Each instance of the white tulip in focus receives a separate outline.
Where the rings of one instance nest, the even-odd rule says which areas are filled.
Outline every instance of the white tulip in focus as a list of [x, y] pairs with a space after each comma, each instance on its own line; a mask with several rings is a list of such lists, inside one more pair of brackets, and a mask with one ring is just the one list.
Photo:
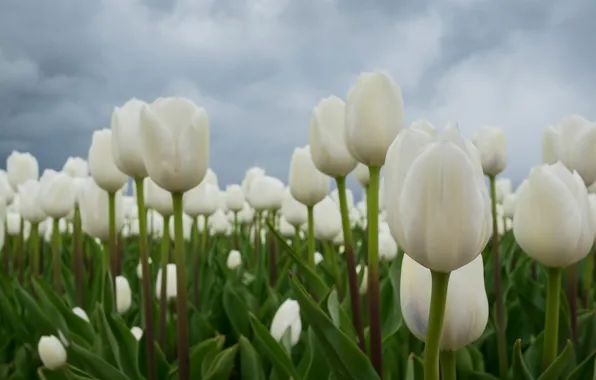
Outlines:
[[290, 299], [288, 299], [283, 302], [274, 315], [271, 325], [270, 332], [274, 339], [279, 342], [283, 337], [283, 336], [288, 329], [290, 330], [291, 342], [292, 346], [296, 345], [299, 341], [302, 325], [300, 315], [300, 307], [297, 301]]
[[335, 96], [331, 96], [320, 101], [318, 105], [314, 108], [310, 121], [310, 150], [314, 164], [318, 170], [330, 177], [343, 177], [348, 175], [355, 167], [357, 163], [348, 150], [345, 141], [345, 103], [339, 98]]
[[508, 218], [513, 218], [515, 210], [516, 198], [516, 194], [512, 193], [513, 194], [509, 194], [504, 198], [503, 205], [503, 215]]
[[227, 267], [231, 270], [233, 270], [237, 268], [242, 265], [242, 260], [240, 252], [236, 250], [231, 250], [228, 255], [226, 265], [227, 263]]
[[130, 331], [137, 341], [138, 341], [142, 338], [143, 334], [143, 330], [139, 327], [137, 326], [133, 326]]
[[[445, 314], [440, 345], [441, 349], [454, 351], [475, 341], [482, 335], [488, 322], [489, 308], [484, 282], [484, 272], [482, 255], [478, 255], [473, 261], [452, 272], [450, 276], [447, 292]], [[400, 284], [400, 301], [403, 318], [410, 331], [420, 340], [425, 341], [430, 307], [432, 283], [431, 274], [429, 270], [416, 262], [407, 255], [404, 255], [402, 264]]]
[[[177, 281], [176, 264], [171, 263], [166, 266], [167, 273], [166, 294], [166, 299], [171, 300], [175, 300], [177, 295]], [[157, 274], [155, 290], [157, 299], [161, 299], [162, 275], [162, 271], [160, 267]]]
[[199, 185], [205, 176], [209, 167], [209, 121], [205, 110], [196, 106], [192, 101], [184, 98], [173, 98], [159, 98], [150, 105], [143, 106], [141, 112], [141, 121], [142, 127], [140, 135], [141, 143], [141, 150], [147, 172], [154, 182], [166, 191], [183, 193]]
[[508, 195], [512, 194], [512, 182], [510, 179], [506, 178], [500, 178], [495, 181], [497, 203], [503, 203], [505, 199]]
[[108, 129], [103, 129], [94, 132], [88, 154], [88, 162], [91, 175], [99, 187], [108, 192], [115, 192], [121, 189], [128, 180], [128, 176], [119, 170], [114, 162], [112, 146], [112, 132]]
[[115, 279], [115, 285], [116, 307], [118, 314], [122, 315], [126, 313], [130, 309], [132, 302], [132, 294], [130, 286], [128, 281], [125, 277], [121, 276], [117, 276]]
[[250, 186], [255, 179], [261, 177], [265, 176], [265, 170], [261, 168], [257, 167], [254, 167], [250, 168], [246, 171], [245, 176], [241, 185], [241, 186], [246, 197], [250, 189]]
[[80, 157], [68, 157], [61, 171], [74, 178], [84, 178], [89, 176], [89, 168], [88, 164], [86, 160]]
[[39, 176], [39, 167], [37, 159], [29, 153], [22, 153], [17, 151], [13, 151], [7, 158], [6, 163], [6, 169], [9, 182], [13, 190], [16, 191], [20, 185], [30, 179], [37, 180]]
[[[23, 218], [24, 219], [32, 223], [40, 223], [46, 219], [46, 215], [40, 204], [40, 183], [36, 180], [31, 179], [26, 181], [18, 187], [20, 203], [20, 213]], [[3, 216], [1, 220], [4, 220]]]
[[111, 117], [112, 144], [113, 158], [116, 165], [120, 171], [133, 178], [144, 178], [148, 176], [141, 151], [140, 136], [142, 130], [141, 119], [141, 110], [146, 103], [133, 97], [125, 103], [122, 107], [115, 107]]
[[386, 201], [386, 219], [395, 240], [415, 261], [432, 270], [447, 273], [459, 268], [472, 261], [483, 250], [492, 232], [491, 206], [478, 151], [471, 142], [464, 139], [456, 127], [449, 127], [440, 135], [434, 131], [428, 132], [419, 128], [408, 128], [402, 131], [388, 151], [385, 169], [385, 194], [391, 194]]
[[314, 207], [315, 237], [320, 240], [325, 241], [332, 241], [342, 230], [341, 214], [338, 205], [328, 196]]
[[310, 152], [310, 148], [307, 146], [300, 148], [295, 148], [291, 160], [289, 174], [289, 186], [292, 196], [301, 203], [307, 206], [313, 206], [321, 201], [328, 193], [330, 189], [330, 178], [318, 170], [313, 163]]
[[397, 250], [398, 248], [396, 242], [388, 231], [387, 232], [383, 231], [383, 232], [379, 231], [378, 243], [379, 257], [382, 260], [387, 261], [391, 261], [397, 257]]
[[371, 73], [361, 73], [352, 89], [348, 93], [345, 109], [345, 142], [350, 153], [357, 161], [368, 166], [375, 166], [380, 167], [384, 165], [387, 151], [395, 138], [404, 127], [404, 106], [400, 88], [386, 72], [373, 72]]
[[73, 178], [63, 172], [59, 172], [46, 180], [42, 177], [38, 194], [41, 206], [47, 216], [57, 219], [66, 217], [74, 208], [77, 194], [77, 189], [75, 186]]
[[502, 172], [505, 169], [507, 161], [506, 140], [505, 136], [502, 130], [496, 127], [484, 126], [472, 136], [472, 141], [480, 153], [481, 157], [482, 167], [485, 174], [489, 176], [495, 176]]
[[67, 353], [61, 341], [56, 336], [53, 335], [49, 336], [42, 336], [38, 343], [38, 353], [44, 367], [52, 371], [59, 369], [66, 364], [67, 357]]
[[147, 206], [153, 209], [159, 213], [164, 217], [173, 216], [173, 205], [172, 196], [170, 192], [165, 190], [156, 184], [149, 176], [144, 179], [144, 186]]
[[204, 181], [197, 186], [186, 192], [183, 197], [183, 209], [186, 214], [194, 218], [198, 217], [199, 215], [208, 216], [212, 215], [218, 209], [219, 195], [219, 191], [217, 187], [209, 182]]
[[321, 253], [319, 252], [315, 252], [314, 255], [314, 259], [315, 265], [319, 265], [324, 259]]
[[[82, 227], [83, 231], [95, 238], [99, 238], [103, 241], [108, 241], [109, 237], [109, 204], [108, 193], [100, 188], [98, 186], [93, 179], [89, 177], [85, 181], [81, 196], [80, 208]], [[124, 223], [124, 217], [122, 211], [122, 195], [117, 191], [115, 199], [115, 208], [116, 212], [115, 216], [116, 230], [120, 231]]]
[[368, 185], [370, 180], [370, 177], [369, 168], [365, 165], [359, 163], [354, 170], [353, 173], [354, 176], [360, 185], [365, 189]]
[[255, 210], [259, 211], [272, 210], [278, 210], [281, 206], [282, 200], [285, 189], [283, 182], [276, 178], [269, 176], [262, 176], [254, 179], [251, 183], [247, 196], [247, 200]]
[[72, 309], [72, 312], [79, 317], [87, 322], [90, 322], [89, 318], [87, 314], [83, 309], [79, 307], [76, 307]]
[[588, 120], [578, 115], [569, 115], [562, 119], [556, 126], [548, 128], [543, 137], [543, 163], [553, 164], [560, 160], [570, 171], [577, 171], [587, 187], [596, 182], [596, 149], [592, 148], [596, 145], [596, 125]]
[[577, 172], [572, 173], [561, 163], [550, 165], [546, 164], [532, 168], [528, 177], [517, 190], [513, 227], [515, 238], [522, 249], [531, 257], [547, 267], [564, 268], [579, 261], [587, 256], [594, 241], [594, 221], [590, 211], [590, 205], [586, 187]]
[[226, 191], [226, 206], [230, 211], [237, 212], [241, 211], [244, 206], [245, 199], [242, 187], [234, 184], [234, 185], [227, 186]]
[[307, 223], [308, 215], [307, 207], [303, 204], [297, 201], [292, 195], [288, 187], [284, 192], [282, 198], [281, 213], [287, 222], [295, 227], [298, 227], [306, 223]]

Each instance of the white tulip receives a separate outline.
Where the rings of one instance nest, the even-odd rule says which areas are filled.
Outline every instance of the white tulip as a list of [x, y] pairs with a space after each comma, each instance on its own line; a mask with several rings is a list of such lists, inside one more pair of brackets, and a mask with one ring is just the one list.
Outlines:
[[290, 299], [286, 299], [281, 305], [275, 314], [272, 321], [270, 330], [271, 334], [276, 341], [280, 342], [288, 328], [290, 331], [291, 342], [292, 346], [296, 345], [299, 341], [302, 325], [300, 315], [300, 307], [297, 301]]
[[74, 178], [84, 178], [89, 176], [89, 167], [87, 162], [85, 159], [78, 157], [68, 157], [61, 171]]
[[285, 189], [283, 182], [276, 178], [268, 176], [262, 176], [254, 179], [251, 183], [247, 196], [247, 200], [255, 210], [259, 211], [272, 210], [278, 210], [281, 206], [282, 200]]
[[337, 204], [328, 196], [314, 207], [314, 227], [315, 237], [320, 240], [327, 241], [332, 241], [342, 230], [341, 214]]
[[[171, 263], [166, 265], [166, 300], [175, 300], [177, 296], [177, 279], [176, 264]], [[160, 267], [157, 274], [155, 290], [157, 299], [161, 299], [162, 277], [162, 271]]]
[[234, 212], [238, 212], [242, 210], [244, 206], [245, 200], [244, 194], [242, 188], [238, 185], [231, 185], [226, 188], [226, 207], [230, 210]]
[[397, 252], [398, 248], [396, 242], [388, 231], [387, 232], [383, 231], [382, 233], [379, 227], [378, 247], [379, 245], [379, 257], [381, 260], [390, 261], [397, 257]]
[[147, 206], [153, 209], [159, 213], [164, 217], [172, 216], [174, 212], [173, 205], [172, 196], [170, 192], [162, 188], [155, 183], [149, 176], [144, 179], [144, 184], [145, 194]]
[[366, 188], [368, 185], [370, 181], [370, 176], [369, 169], [366, 165], [362, 164], [359, 163], [354, 170], [353, 173], [354, 176], [358, 182], [362, 187], [362, 188]]
[[26, 181], [18, 187], [20, 203], [20, 213], [23, 218], [24, 219], [32, 223], [40, 223], [45, 220], [47, 216], [41, 206], [40, 191], [40, 183], [36, 180], [31, 179]]
[[240, 252], [236, 250], [231, 250], [228, 255], [226, 265], [227, 263], [227, 267], [231, 270], [233, 270], [237, 268], [242, 265], [242, 260]]
[[145, 166], [141, 149], [140, 137], [143, 126], [141, 124], [141, 109], [148, 104], [143, 101], [133, 98], [125, 103], [122, 107], [116, 107], [113, 112], [111, 120], [112, 142], [111, 141], [114, 162], [120, 171], [133, 178], [144, 178], [148, 176]]
[[[454, 271], [450, 275], [447, 292], [444, 321], [440, 343], [440, 349], [455, 351], [473, 342], [481, 336], [488, 322], [489, 308], [484, 282], [484, 272], [482, 255], [478, 255], [473, 261]], [[432, 283], [430, 270], [417, 263], [407, 255], [404, 255], [401, 272], [400, 287], [400, 301], [403, 318], [410, 331], [420, 340], [425, 341], [430, 308]]]
[[79, 317], [87, 322], [90, 322], [89, 318], [87, 314], [83, 309], [79, 307], [76, 307], [72, 309], [72, 312]]
[[505, 135], [501, 129], [496, 127], [485, 126], [475, 133], [472, 138], [474, 144], [480, 153], [481, 157], [482, 167], [485, 174], [489, 176], [496, 176], [504, 170], [507, 162], [506, 141]]
[[44, 175], [40, 181], [38, 197], [42, 208], [45, 214], [53, 218], [64, 218], [74, 209], [77, 193], [77, 189], [72, 178], [66, 174], [62, 172], [50, 176], [44, 180]]
[[245, 176], [241, 185], [243, 192], [246, 197], [249, 192], [250, 188], [250, 187], [253, 181], [257, 178], [265, 176], [265, 170], [261, 168], [257, 167], [253, 167], [251, 168], [250, 168], [246, 171]]
[[414, 260], [432, 270], [447, 273], [459, 268], [472, 261], [483, 250], [492, 232], [492, 221], [490, 200], [484, 180], [479, 154], [475, 147], [461, 136], [457, 128], [448, 127], [441, 136], [434, 131], [428, 132], [420, 128], [411, 127], [402, 131], [388, 151], [385, 170], [385, 193], [392, 195], [386, 199], [386, 219], [395, 240]]
[[203, 181], [211, 184], [217, 188], [219, 189], [219, 185], [218, 178], [215, 172], [210, 168], [208, 168], [204, 178]]
[[132, 294], [130, 286], [128, 281], [125, 277], [121, 276], [116, 276], [115, 281], [116, 311], [121, 315], [126, 313], [130, 309], [132, 302]]
[[315, 252], [314, 255], [314, 259], [315, 265], [319, 265], [324, 259], [321, 253], [319, 252]]
[[16, 151], [12, 151], [10, 155], [7, 157], [6, 164], [7, 177], [11, 186], [14, 191], [18, 190], [18, 186], [30, 179], [37, 180], [39, 176], [39, 167], [37, 159], [29, 153], [23, 153]]
[[137, 326], [133, 326], [130, 331], [137, 341], [138, 341], [142, 338], [143, 334], [143, 330], [139, 327]]
[[112, 132], [108, 129], [104, 129], [93, 132], [92, 141], [88, 154], [89, 169], [93, 178], [99, 187], [108, 192], [115, 192], [121, 189], [128, 180], [128, 176], [120, 171], [114, 162], [112, 147]]
[[[0, 199], [4, 199], [4, 203], [8, 204], [12, 203], [15, 194], [9, 180], [8, 175], [6, 171], [0, 169]], [[31, 179], [34, 180], [36, 179]]]
[[[106, 241], [109, 239], [109, 204], [108, 193], [100, 188], [98, 186], [93, 179], [89, 177], [85, 181], [84, 188], [81, 195], [80, 207], [82, 227], [85, 232], [93, 237]], [[117, 191], [115, 199], [115, 216], [116, 230], [120, 231], [124, 223], [124, 219], [122, 209], [122, 195]]]
[[44, 366], [50, 370], [54, 371], [62, 367], [66, 364], [67, 354], [64, 346], [56, 336], [53, 335], [49, 336], [42, 336], [38, 343], [38, 354]]
[[513, 227], [515, 238], [522, 249], [531, 257], [547, 267], [564, 268], [581, 260], [587, 256], [594, 241], [594, 221], [590, 211], [590, 205], [586, 187], [577, 172], [571, 173], [561, 162], [551, 165], [546, 164], [532, 168], [527, 180], [525, 180], [516, 192], [516, 203], [513, 221]]
[[312, 160], [310, 152], [310, 148], [307, 146], [302, 148], [295, 148], [291, 160], [289, 174], [289, 186], [292, 196], [301, 203], [307, 206], [313, 206], [320, 202], [328, 193], [330, 189], [330, 178], [317, 169]]
[[512, 193], [512, 182], [510, 179], [506, 178], [500, 178], [495, 181], [496, 192], [496, 198], [498, 203], [503, 203], [506, 197]]
[[504, 198], [503, 205], [503, 215], [508, 218], [513, 218], [513, 217], [515, 210], [516, 198], [516, 194], [512, 193], [513, 194], [509, 194]]
[[183, 197], [183, 207], [186, 214], [194, 218], [198, 217], [199, 215], [208, 216], [212, 215], [218, 209], [219, 193], [218, 188], [209, 182], [203, 181], [202, 183], [185, 193]]
[[289, 188], [287, 188], [282, 196], [281, 213], [286, 221], [294, 227], [298, 227], [306, 223], [307, 223], [308, 213], [307, 207], [303, 204], [297, 201], [292, 195]]

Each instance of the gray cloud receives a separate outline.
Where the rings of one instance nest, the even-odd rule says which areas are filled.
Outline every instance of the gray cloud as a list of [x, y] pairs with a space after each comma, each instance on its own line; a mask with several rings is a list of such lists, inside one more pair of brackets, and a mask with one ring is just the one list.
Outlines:
[[161, 95], [185, 95], [208, 110], [212, 125], [212, 166], [223, 183], [238, 182], [249, 165], [259, 165], [285, 180], [292, 147], [307, 144], [310, 111], [320, 98], [335, 94], [343, 97], [361, 70], [387, 69], [403, 88], [408, 121], [424, 116], [440, 127], [449, 121], [457, 122], [467, 135], [483, 124], [501, 125], [507, 133], [510, 161], [506, 174], [520, 180], [539, 161], [542, 130], [568, 113], [578, 113], [595, 120], [596, 57], [589, 38], [593, 34], [596, 5], [583, 0], [555, 1], [428, 0], [415, 2], [338, 0], [301, 1], [277, 0], [196, 1], [186, 0], [100, 0], [96, 2], [23, 0], [0, 0], [0, 159], [4, 160], [12, 149], [28, 150], [37, 156], [42, 167], [60, 167], [68, 155], [86, 156], [92, 130], [109, 126], [111, 109], [134, 96], [150, 101]]

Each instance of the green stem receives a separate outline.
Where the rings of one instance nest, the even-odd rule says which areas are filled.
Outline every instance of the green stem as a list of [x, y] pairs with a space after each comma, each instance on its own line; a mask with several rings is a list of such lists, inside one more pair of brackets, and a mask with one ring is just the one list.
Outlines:
[[161, 287], [160, 291], [159, 330], [160, 337], [159, 340], [163, 352], [166, 352], [166, 336], [167, 328], [166, 324], [167, 298], [167, 283], [168, 279], [167, 275], [168, 273], [167, 268], [170, 244], [169, 228], [170, 220], [170, 216], [165, 216], [164, 221], [161, 248]]
[[149, 264], [147, 229], [147, 213], [145, 208], [144, 195], [144, 183], [143, 178], [135, 178], [135, 184], [137, 192], [137, 203], [139, 219], [139, 249], [141, 261], [142, 277], [142, 292], [144, 320], [144, 332], [147, 356], [146, 358], [147, 366], [148, 380], [157, 380], [154, 331], [153, 301], [151, 287], [151, 276]]
[[32, 255], [31, 253], [32, 261], [33, 273], [36, 277], [41, 275], [40, 262], [39, 226], [39, 223], [35, 223], [31, 225], [30, 242], [32, 250]]
[[583, 281], [583, 305], [585, 309], [590, 308], [592, 302], [593, 302], [590, 298], [590, 292], [594, 285], [594, 266], [596, 258], [596, 255], [593, 250], [585, 259], [585, 263]]
[[295, 227], [295, 232], [294, 236], [293, 249], [296, 254], [299, 254], [300, 248], [300, 228], [296, 226]]
[[256, 214], [255, 219], [255, 227], [254, 242], [253, 263], [253, 267], [257, 268], [257, 266], [259, 262], [260, 251], [261, 245], [261, 236], [260, 232], [261, 222], [261, 211], [257, 211]]
[[500, 238], [498, 228], [497, 201], [496, 194], [496, 180], [494, 176], [489, 176], [491, 192], [491, 204], [493, 228], [492, 245], [493, 276], [496, 299], [496, 317], [497, 337], [499, 368], [499, 372], [501, 380], [506, 380], [508, 375], [508, 360], [506, 336], [504, 316], [501, 274], [500, 247]]
[[[275, 237], [272, 231], [268, 230], [267, 238], [268, 242], [269, 256], [269, 276], [270, 286], [274, 287], [276, 282], [277, 276], [277, 250]], [[269, 217], [269, 221], [272, 228], [275, 228], [276, 216], [276, 212], [271, 210]]]
[[115, 304], [117, 295], [115, 283], [115, 279], [118, 274], [117, 265], [116, 238], [116, 227], [115, 222], [116, 212], [115, 208], [116, 198], [116, 192], [108, 192], [109, 222], [109, 258], [110, 270], [111, 274], [112, 288], [114, 292], [114, 297], [113, 297]]
[[543, 363], [543, 369], [546, 369], [556, 359], [558, 352], [558, 337], [560, 296], [561, 280], [561, 274], [562, 270], [559, 268], [546, 268], [547, 274], [547, 289], [546, 310], [544, 336]]
[[60, 295], [62, 291], [61, 258], [61, 239], [59, 228], [59, 219], [55, 218], [52, 221], [52, 250], [53, 270], [53, 274], [56, 291]]
[[239, 229], [238, 216], [238, 212], [236, 211], [234, 211], [234, 247], [237, 251], [239, 247], [239, 233], [240, 235]]
[[371, 361], [380, 378], [382, 378], [382, 340], [380, 314], [379, 283], [379, 264], [378, 245], [379, 193], [380, 167], [369, 166], [370, 179], [367, 191], [368, 248], [368, 286], [370, 337], [370, 353]]
[[344, 254], [346, 259], [348, 282], [353, 323], [358, 336], [358, 342], [362, 351], [365, 351], [365, 341], [362, 317], [361, 302], [358, 285], [358, 280], [356, 270], [355, 258], [353, 246], [353, 240], [349, 217], [349, 212], [347, 203], [346, 188], [346, 177], [337, 177], [336, 180], [339, 198], [341, 216], [345, 250]]
[[174, 213], [175, 256], [176, 258], [177, 282], [177, 309], [178, 331], [178, 380], [189, 380], [190, 376], [189, 369], [189, 347], [188, 312], [186, 262], [185, 250], [183, 234], [183, 212], [182, 193], [172, 193]]
[[73, 240], [74, 250], [73, 254], [74, 258], [73, 263], [74, 264], [75, 284], [77, 295], [77, 302], [82, 308], [84, 304], [84, 275], [83, 252], [83, 242], [82, 223], [79, 205], [75, 205], [74, 214]]
[[442, 273], [431, 270], [432, 282], [432, 286], [431, 301], [426, 336], [424, 355], [424, 380], [439, 380], [439, 357], [440, 343], [442, 332], [445, 313], [448, 286], [450, 273]]
[[342, 300], [343, 296], [343, 288], [342, 284], [337, 260], [337, 254], [333, 246], [332, 242], [328, 241], [324, 243], [324, 246], [326, 259], [329, 263], [332, 269], [335, 283], [338, 293], [339, 299]]
[[314, 206], [307, 206], [308, 220], [308, 234], [307, 238], [308, 244], [308, 263], [314, 270], [315, 266], [314, 256], [315, 250], [314, 224]]
[[447, 350], [445, 351], [441, 351], [440, 354], [441, 380], [457, 380], [456, 367], [456, 351]]
[[576, 341], [577, 337], [578, 309], [577, 303], [578, 285], [578, 263], [574, 263], [567, 267], [566, 286], [566, 293], [569, 305], [569, 309], [571, 329], [572, 341]]

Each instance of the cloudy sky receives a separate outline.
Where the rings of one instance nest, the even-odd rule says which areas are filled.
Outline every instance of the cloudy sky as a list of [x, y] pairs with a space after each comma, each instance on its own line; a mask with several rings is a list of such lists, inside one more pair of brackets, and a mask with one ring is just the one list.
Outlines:
[[596, 2], [587, 0], [425, 0], [407, 1], [383, 0], [99, 0], [0, 0], [0, 161], [14, 149], [35, 153], [42, 167], [60, 168], [68, 155], [86, 157], [92, 130], [109, 127], [111, 110], [133, 96], [149, 101], [163, 95], [187, 96], [208, 110], [212, 127], [211, 164], [222, 184], [239, 182], [248, 166], [258, 165], [285, 180], [292, 148], [307, 144], [310, 112], [320, 99], [333, 94], [343, 97], [361, 71], [387, 70], [403, 88], [407, 121], [425, 117], [441, 128], [447, 121], [457, 122], [467, 136], [483, 124], [499, 125], [507, 132], [510, 163], [506, 175], [519, 180], [539, 161], [542, 130], [568, 113], [578, 113], [592, 120], [596, 119], [596, 52], [592, 38], [595, 34]]

